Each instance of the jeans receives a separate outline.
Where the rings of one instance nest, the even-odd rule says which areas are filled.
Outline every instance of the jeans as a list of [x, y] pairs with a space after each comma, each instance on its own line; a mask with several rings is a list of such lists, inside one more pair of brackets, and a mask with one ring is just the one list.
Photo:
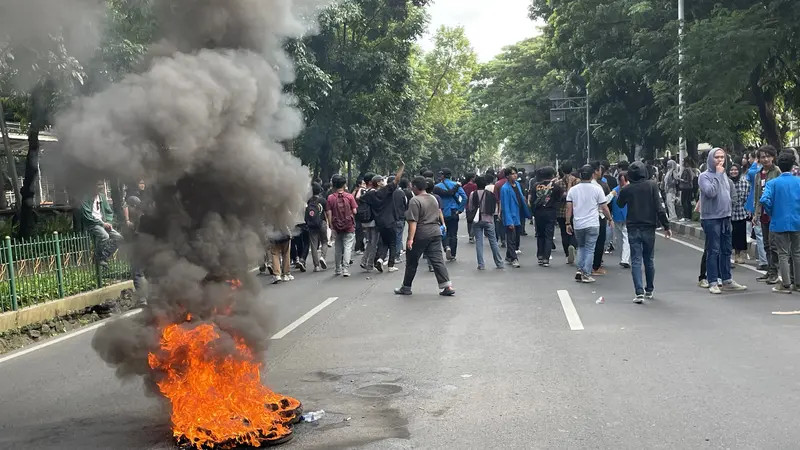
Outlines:
[[472, 224], [476, 243], [476, 253], [478, 266], [483, 267], [485, 266], [483, 253], [483, 244], [484, 236], [488, 239], [496, 267], [501, 268], [503, 267], [503, 259], [498, 244], [495, 231], [494, 222], [480, 222]]
[[113, 229], [107, 230], [101, 225], [94, 225], [89, 227], [89, 231], [95, 239], [95, 256], [98, 261], [106, 261], [113, 253], [114, 247], [118, 242], [123, 240], [123, 236], [117, 231]]
[[521, 225], [518, 225], [510, 227], [506, 226], [505, 229], [507, 250], [506, 248], [506, 258], [510, 261], [518, 259], [517, 251], [519, 248], [521, 232]]
[[300, 233], [297, 236], [293, 236], [291, 240], [291, 256], [292, 260], [299, 260], [304, 263], [307, 259], [309, 252], [309, 241], [310, 241], [308, 229], [302, 229]]
[[[631, 255], [631, 270], [634, 287], [636, 295], [641, 295], [647, 292], [652, 293], [654, 290], [654, 279], [655, 273], [654, 258], [655, 236], [655, 228], [631, 228], [627, 230]], [[646, 284], [643, 288], [642, 281], [642, 265], [644, 264], [645, 278]]]
[[505, 243], [506, 235], [506, 227], [504, 226], [503, 225], [501, 220], [497, 217], [495, 219], [495, 227], [496, 235], [498, 242]]
[[404, 250], [403, 237], [404, 232], [405, 220], [398, 220], [396, 223], [396, 249], [397, 247], [396, 253], [399, 259], [400, 254]]
[[556, 221], [555, 212], [551, 213], [547, 213], [537, 214], [535, 218], [535, 229], [537, 244], [537, 259], [541, 261], [549, 262], [553, 247], [553, 243]]
[[756, 239], [756, 243], [758, 264], [762, 266], [766, 266], [768, 261], [767, 262], [767, 258], [766, 251], [764, 247], [763, 235], [762, 230], [760, 225], [754, 227], [751, 221], [747, 221], [747, 235], [750, 236], [751, 232], [755, 235]]
[[601, 268], [603, 260], [605, 245], [607, 238], [606, 234], [607, 228], [607, 219], [604, 218], [600, 218], [600, 225], [598, 238], [595, 246], [593, 258], [593, 262], [592, 266], [593, 270], [597, 270]]
[[705, 244], [707, 259], [707, 279], [710, 286], [716, 285], [720, 279], [726, 284], [732, 280], [731, 271], [732, 237], [732, 227], [730, 218], [724, 218], [720, 219], [705, 219], [700, 221], [705, 234]]
[[778, 264], [783, 286], [790, 287], [793, 279], [795, 284], [800, 283], [800, 231], [794, 232], [771, 232], [771, 238], [778, 255]]
[[469, 220], [467, 222], [467, 229], [470, 240], [474, 240], [475, 235], [474, 232], [474, 222], [473, 222]]
[[769, 224], [764, 224], [762, 227], [763, 241], [765, 250], [767, 257], [767, 275], [774, 277], [777, 277], [778, 273], [778, 256], [775, 243], [773, 241], [772, 234], [769, 229]]
[[363, 232], [366, 240], [365, 247], [365, 251], [361, 261], [361, 266], [371, 271], [374, 267], [374, 263], [378, 249], [379, 239], [378, 227], [373, 226], [371, 227], [363, 227]]
[[324, 221], [319, 229], [310, 229], [309, 232], [310, 250], [314, 267], [320, 267], [320, 259], [326, 259], [328, 247], [327, 245], [328, 239], [328, 229], [327, 225]]
[[355, 242], [356, 232], [346, 232], [344, 233], [336, 233], [334, 237], [335, 267], [337, 272], [343, 270], [341, 269], [347, 270], [352, 256], [352, 253]]
[[392, 225], [388, 227], [375, 227], [380, 237], [379, 246], [376, 254], [376, 258], [385, 255], [388, 249], [388, 267], [394, 267], [397, 256], [396, 237], [396, 225]]
[[576, 247], [575, 236], [567, 233], [566, 226], [566, 218], [558, 218], [557, 220], [561, 233], [561, 240], [563, 249], [565, 256], [569, 257], [569, 247], [571, 246]]
[[444, 246], [445, 248], [449, 247], [451, 250], [452, 257], [456, 257], [458, 241], [458, 236], [459, 218], [458, 214], [453, 214], [450, 216], [445, 218], [446, 235], [443, 239]]
[[429, 265], [433, 267], [435, 276], [440, 289], [452, 286], [447, 269], [445, 265], [441, 245], [441, 237], [435, 236], [430, 238], [416, 239], [413, 243], [411, 248], [407, 249], [405, 270], [403, 282], [403, 287], [411, 288], [418, 268], [420, 258], [424, 253]]
[[620, 262], [623, 264], [631, 264], [631, 251], [629, 241], [629, 233], [625, 222], [616, 222], [615, 220], [613, 231], [613, 239], [615, 247], [619, 250], [621, 255]]
[[600, 227], [589, 227], [584, 229], [574, 230], [574, 231], [578, 252], [576, 267], [585, 275], [591, 275], [592, 269], [592, 263], [597, 242], [600, 231]]

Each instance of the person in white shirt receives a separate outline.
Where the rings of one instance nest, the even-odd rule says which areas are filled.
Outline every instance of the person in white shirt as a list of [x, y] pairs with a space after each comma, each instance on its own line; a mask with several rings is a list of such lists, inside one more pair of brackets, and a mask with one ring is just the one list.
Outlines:
[[578, 249], [578, 257], [576, 262], [577, 270], [575, 281], [589, 283], [596, 281], [592, 277], [592, 266], [595, 248], [600, 231], [600, 221], [598, 213], [598, 207], [606, 217], [611, 217], [606, 196], [599, 185], [592, 183], [594, 172], [593, 166], [586, 164], [580, 170], [581, 183], [570, 189], [567, 195], [567, 209], [566, 213], [567, 233], [575, 235]]

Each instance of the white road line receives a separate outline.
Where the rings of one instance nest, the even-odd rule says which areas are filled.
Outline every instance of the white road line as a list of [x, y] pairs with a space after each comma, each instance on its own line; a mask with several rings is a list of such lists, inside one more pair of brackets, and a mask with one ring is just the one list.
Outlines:
[[[141, 309], [135, 309], [118, 316], [111, 317], [95, 323], [91, 325], [60, 336], [56, 338], [22, 349], [3, 357], [0, 357], [0, 364], [30, 353], [37, 350], [48, 347], [66, 340], [97, 329], [105, 325], [109, 320], [133, 316], [141, 312]], [[250, 270], [251, 273], [259, 270], [259, 267], [255, 267]]]
[[[704, 249], [700, 247], [684, 241], [676, 239], [674, 237], [669, 240], [700, 252], [704, 252]], [[755, 272], [761, 274], [766, 272], [761, 271], [756, 268], [746, 264], [743, 265], [736, 265], [739, 267], [747, 269]], [[664, 233], [657, 232], [656, 234], [664, 238]]]
[[271, 340], [277, 340], [281, 339], [297, 328], [312, 317], [337, 300], [339, 297], [330, 297], [290, 324], [271, 337]]
[[95, 323], [91, 325], [46, 341], [23, 349], [0, 358], [0, 364], [41, 349], [48, 347], [66, 340], [86, 333], [97, 329], [105, 325], [110, 321], [115, 319], [129, 317], [137, 314], [141, 312], [141, 309], [135, 309], [127, 312], [119, 316], [115, 316]]
[[571, 330], [576, 331], [584, 330], [584, 327], [582, 323], [568, 291], [564, 290], [558, 290], [557, 293]]

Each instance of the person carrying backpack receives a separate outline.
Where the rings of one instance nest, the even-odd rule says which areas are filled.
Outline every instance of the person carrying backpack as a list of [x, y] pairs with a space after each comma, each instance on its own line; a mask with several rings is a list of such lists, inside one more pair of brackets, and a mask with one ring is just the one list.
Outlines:
[[328, 226], [325, 213], [327, 201], [322, 195], [323, 189], [321, 185], [316, 182], [312, 184], [312, 195], [307, 204], [305, 214], [305, 223], [308, 229], [310, 246], [310, 251], [315, 272], [328, 269], [326, 260], [328, 245]]
[[335, 275], [350, 276], [349, 266], [355, 241], [355, 216], [358, 206], [353, 195], [345, 191], [346, 179], [340, 175], [335, 175], [332, 179], [332, 184], [334, 191], [328, 198], [326, 204], [326, 219], [334, 234], [335, 244], [334, 248], [335, 256]]
[[557, 220], [558, 211], [562, 200], [562, 188], [555, 177], [556, 173], [554, 167], [548, 166], [540, 169], [541, 180], [537, 182], [529, 193], [529, 202], [532, 206], [535, 220], [537, 245], [537, 258], [539, 266], [548, 267], [553, 247], [554, 232]]
[[467, 197], [463, 189], [455, 182], [451, 180], [452, 173], [450, 169], [444, 168], [441, 172], [441, 182], [435, 185], [443, 190], [448, 191], [457, 187], [454, 195], [441, 195], [442, 201], [442, 212], [445, 220], [446, 234], [443, 240], [446, 256], [448, 261], [452, 261], [456, 259], [458, 236], [459, 214], [464, 211], [467, 203]]

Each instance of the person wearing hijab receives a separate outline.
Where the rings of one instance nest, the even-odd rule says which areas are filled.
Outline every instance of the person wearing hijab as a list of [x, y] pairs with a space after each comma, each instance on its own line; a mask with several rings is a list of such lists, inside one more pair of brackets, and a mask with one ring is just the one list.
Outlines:
[[678, 186], [680, 179], [680, 171], [677, 162], [671, 159], [667, 161], [667, 171], [664, 178], [664, 191], [666, 195], [667, 212], [670, 220], [678, 221], [675, 205], [679, 195], [678, 190]]
[[742, 170], [738, 164], [733, 164], [728, 171], [729, 177], [733, 184], [735, 191], [732, 196], [732, 213], [731, 217], [732, 229], [732, 248], [734, 252], [734, 261], [738, 264], [744, 264], [746, 252], [748, 248], [747, 239], [747, 222], [750, 217], [748, 213], [745, 209], [745, 205], [749, 191], [749, 183], [746, 177], [742, 175]]

